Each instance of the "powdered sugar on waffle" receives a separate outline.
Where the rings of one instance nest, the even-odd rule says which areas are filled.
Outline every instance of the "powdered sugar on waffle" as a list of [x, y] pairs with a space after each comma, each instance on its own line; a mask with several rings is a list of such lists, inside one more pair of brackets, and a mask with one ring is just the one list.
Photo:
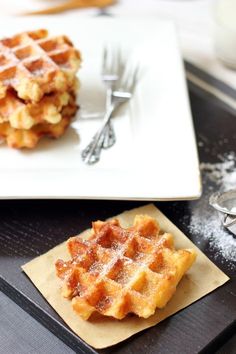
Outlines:
[[219, 213], [212, 208], [208, 203], [209, 198], [212, 193], [219, 190], [228, 190], [236, 187], [236, 156], [234, 152], [230, 152], [220, 157], [223, 162], [217, 163], [202, 163], [200, 167], [203, 173], [203, 185], [205, 197], [201, 199], [193, 206], [190, 224], [190, 230], [197, 238], [198, 243], [204, 239], [212, 249], [216, 258], [223, 257], [230, 267], [232, 269], [236, 268], [232, 262], [236, 262], [236, 237], [230, 233], [221, 225], [221, 221]]

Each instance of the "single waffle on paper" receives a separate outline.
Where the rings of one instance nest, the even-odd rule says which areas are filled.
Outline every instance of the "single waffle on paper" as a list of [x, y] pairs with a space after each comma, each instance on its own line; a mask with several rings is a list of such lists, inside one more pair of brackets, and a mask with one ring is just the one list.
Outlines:
[[44, 95], [53, 92], [63, 92], [68, 90], [73, 84], [75, 75], [80, 65], [81, 59], [79, 51], [75, 49], [70, 40], [65, 36], [50, 37], [47, 30], [40, 30], [21, 33], [11, 37], [0, 40], [0, 98], [6, 97], [8, 90], [13, 90], [17, 93], [18, 97], [26, 101], [39, 102]]
[[82, 240], [79, 236], [70, 238], [67, 243], [68, 250], [71, 256], [70, 261], [57, 260], [55, 266], [58, 277], [62, 279], [62, 295], [71, 300], [73, 308], [85, 321], [95, 312], [105, 316], [109, 316], [122, 320], [127, 314], [132, 313], [144, 318], [151, 316], [157, 308], [163, 308], [172, 297], [180, 280], [193, 263], [196, 257], [194, 250], [190, 249], [175, 250], [172, 235], [168, 233], [162, 233], [156, 220], [146, 215], [139, 215], [135, 217], [133, 226], [126, 229], [122, 228], [116, 219], [106, 222], [97, 221], [92, 224], [92, 231], [90, 237], [86, 240]]

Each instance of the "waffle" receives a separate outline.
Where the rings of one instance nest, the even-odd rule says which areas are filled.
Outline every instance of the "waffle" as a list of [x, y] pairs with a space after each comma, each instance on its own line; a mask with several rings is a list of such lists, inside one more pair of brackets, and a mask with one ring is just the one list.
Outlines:
[[0, 100], [0, 123], [9, 122], [12, 128], [21, 129], [30, 129], [35, 125], [43, 122], [47, 122], [53, 124], [59, 123], [62, 117], [61, 112], [63, 107], [67, 106], [70, 99], [71, 93], [67, 92], [59, 93], [53, 93], [53, 94], [44, 96], [39, 103], [26, 103], [21, 100], [12, 92], [8, 92], [6, 96]]
[[6, 140], [8, 146], [19, 149], [24, 148], [34, 148], [42, 137], [47, 136], [53, 138], [58, 138], [64, 134], [73, 117], [76, 112], [77, 108], [74, 97], [70, 97], [70, 100], [67, 106], [62, 109], [61, 116], [62, 117], [58, 123], [52, 124], [47, 122], [38, 124], [27, 130], [25, 129], [16, 129], [11, 126], [8, 122], [0, 123], [0, 137]]
[[196, 256], [194, 250], [174, 250], [172, 234], [161, 234], [157, 222], [148, 216], [139, 215], [135, 218], [133, 227], [124, 230], [116, 219], [108, 222], [94, 222], [92, 233], [87, 241], [78, 236], [69, 239], [67, 243], [68, 250], [72, 258], [68, 261], [58, 260], [55, 265], [57, 274], [62, 280], [62, 295], [66, 298], [71, 299], [73, 308], [83, 319], [87, 320], [94, 313], [113, 317], [117, 319], [122, 319], [130, 312], [146, 319], [153, 314], [157, 308], [163, 308], [173, 295], [179, 282], [194, 261]]
[[69, 39], [65, 36], [49, 37], [47, 30], [39, 30], [32, 32], [26, 32], [7, 38], [0, 40], [0, 98], [6, 97], [8, 91], [13, 89], [17, 94], [18, 97], [27, 101], [38, 102], [46, 94], [53, 92], [63, 92], [69, 90], [74, 81], [74, 77], [80, 65], [81, 58], [79, 51], [75, 49]]

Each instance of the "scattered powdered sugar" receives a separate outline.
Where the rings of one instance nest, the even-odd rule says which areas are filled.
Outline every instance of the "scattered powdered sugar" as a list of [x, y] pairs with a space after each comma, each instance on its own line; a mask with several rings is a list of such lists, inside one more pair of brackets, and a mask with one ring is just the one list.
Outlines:
[[216, 258], [224, 257], [225, 261], [230, 263], [231, 267], [235, 268], [232, 262], [236, 262], [236, 237], [225, 229], [222, 225], [221, 221], [220, 214], [211, 207], [208, 202], [211, 194], [216, 191], [221, 190], [228, 190], [234, 188], [236, 189], [236, 157], [235, 153], [231, 152], [221, 157], [222, 162], [213, 164], [209, 163], [202, 163], [200, 167], [202, 171], [203, 179], [203, 196], [199, 201], [195, 203], [192, 209], [192, 213], [190, 223], [190, 231], [195, 234], [199, 243], [204, 239], [213, 250]]

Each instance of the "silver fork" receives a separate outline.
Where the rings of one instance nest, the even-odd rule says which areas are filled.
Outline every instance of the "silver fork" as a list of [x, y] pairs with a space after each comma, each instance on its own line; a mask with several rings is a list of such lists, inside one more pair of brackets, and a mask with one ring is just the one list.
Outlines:
[[[124, 63], [121, 56], [120, 50], [112, 50], [108, 48], [110, 47], [105, 47], [103, 52], [102, 75], [102, 80], [106, 87], [106, 110], [108, 109], [111, 103], [112, 97], [112, 92], [115, 84], [124, 70]], [[106, 126], [104, 130], [104, 137], [102, 147], [106, 149], [114, 145], [116, 140], [114, 128], [112, 124], [111, 119]]]
[[128, 72], [123, 72], [122, 76], [118, 79], [114, 88], [111, 95], [111, 101], [109, 107], [108, 107], [104, 116], [103, 121], [101, 126], [97, 132], [93, 137], [91, 141], [83, 151], [81, 155], [84, 162], [88, 164], [94, 164], [100, 160], [101, 151], [103, 147], [104, 131], [109, 123], [113, 114], [117, 109], [121, 105], [126, 102], [131, 98], [135, 88], [137, 82], [138, 70], [136, 67], [132, 74]]

